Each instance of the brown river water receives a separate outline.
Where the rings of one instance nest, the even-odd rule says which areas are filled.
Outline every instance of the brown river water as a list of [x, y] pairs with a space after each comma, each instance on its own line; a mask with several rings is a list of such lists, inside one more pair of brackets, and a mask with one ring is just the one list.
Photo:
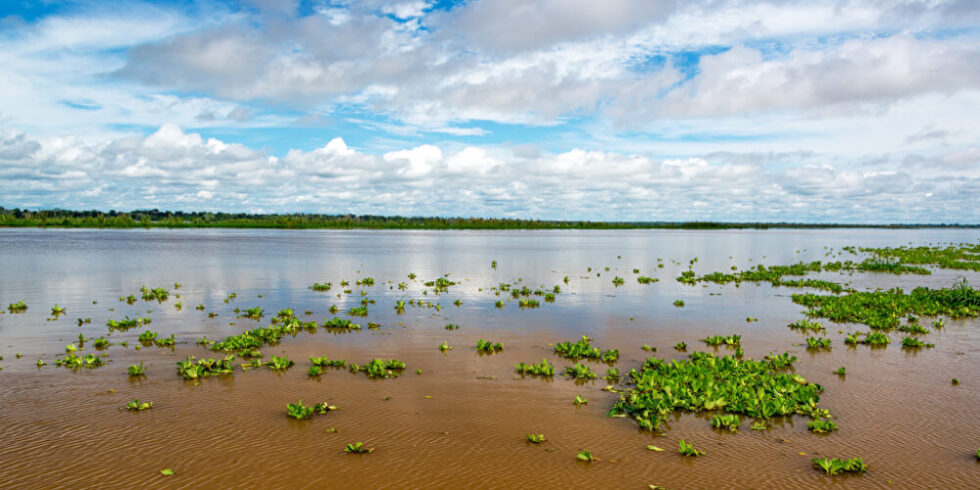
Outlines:
[[[801, 290], [752, 284], [687, 286], [673, 280], [695, 257], [698, 274], [764, 264], [857, 257], [824, 255], [845, 245], [876, 246], [978, 241], [977, 230], [549, 231], [443, 231], [75, 230], [0, 229], [0, 305], [26, 300], [27, 313], [0, 313], [0, 488], [340, 488], [646, 488], [653, 483], [667, 488], [979, 488], [980, 478], [980, 320], [953, 321], [925, 338], [937, 347], [911, 352], [894, 343], [885, 348], [845, 347], [842, 333], [868, 327], [827, 323], [832, 351], [808, 353], [801, 334], [785, 327], [804, 311], [788, 297]], [[677, 413], [655, 432], [641, 431], [631, 419], [605, 417], [617, 395], [602, 390], [605, 380], [579, 383], [557, 374], [553, 379], [515, 376], [513, 364], [548, 359], [560, 372], [571, 362], [554, 355], [552, 344], [588, 334], [602, 348], [619, 348], [621, 374], [650, 357], [684, 358], [671, 346], [685, 340], [689, 351], [714, 351], [699, 340], [709, 335], [741, 334], [746, 358], [787, 351], [799, 357], [794, 371], [826, 387], [820, 405], [830, 410], [840, 429], [828, 436], [809, 433], [803, 416], [775, 420], [770, 431], [752, 431], [746, 418], [737, 434], [710, 428], [710, 413]], [[262, 349], [265, 357], [285, 354], [297, 364], [281, 374], [264, 368], [189, 383], [178, 377], [174, 363], [188, 355], [215, 357], [194, 342], [204, 335], [214, 340], [265, 324], [280, 308], [293, 308], [300, 319], [321, 322], [360, 304], [362, 290], [375, 302], [357, 323], [377, 322], [381, 328], [341, 334], [304, 332]], [[74, 372], [53, 365], [67, 343], [108, 334], [106, 319], [152, 317], [149, 329], [178, 339], [176, 348], [135, 347], [141, 327], [107, 336], [112, 342], [105, 367]], [[980, 274], [935, 269], [932, 275], [812, 275], [848, 283], [859, 290], [899, 286], [947, 287], [962, 276], [980, 285]], [[319, 379], [307, 377], [308, 357], [323, 355], [363, 364], [373, 358], [397, 358], [408, 365], [401, 377], [379, 380], [329, 367]], [[563, 289], [554, 302], [522, 311], [506, 292], [496, 297], [490, 288], [502, 282]], [[829, 477], [811, 467], [812, 457], [862, 457], [871, 469], [863, 475]], [[307, 404], [326, 401], [340, 409], [302, 422], [286, 417], [285, 404], [301, 399]], [[170, 289], [168, 301], [119, 302], [145, 285]], [[458, 284], [442, 294], [423, 294], [423, 283], [448, 273]], [[473, 348], [479, 338], [502, 342], [505, 350], [495, 355], [479, 355]], [[258, 306], [267, 312], [261, 323], [236, 316], [232, 309]], [[442, 309], [409, 306], [399, 315], [392, 306], [398, 299], [431, 301]], [[681, 437], [707, 454], [688, 459], [676, 454]], [[133, 414], [122, 407], [133, 398], [154, 401], [153, 409]], [[344, 445], [357, 440], [375, 449], [370, 455], [345, 454]], [[148, 376], [130, 379], [126, 367], [143, 360]], [[579, 449], [588, 449], [598, 460], [590, 464], [575, 460]], [[638, 285], [633, 268], [661, 282]], [[524, 441], [529, 432], [546, 434], [544, 445]], [[313, 292], [310, 284], [332, 281], [330, 292]], [[55, 303], [68, 309], [58, 320], [49, 319]], [[352, 293], [339, 296], [341, 279], [350, 280]], [[357, 287], [354, 280], [373, 276], [375, 286]], [[838, 366], [847, 366], [846, 378], [831, 374]], [[591, 368], [601, 375], [608, 366], [594, 361]], [[454, 348], [442, 354], [437, 347], [444, 340]], [[620, 288], [611, 283], [617, 274], [626, 280]], [[643, 343], [659, 348], [653, 354], [641, 350]], [[576, 407], [576, 394], [590, 403]], [[75, 318], [92, 318], [79, 328]]]

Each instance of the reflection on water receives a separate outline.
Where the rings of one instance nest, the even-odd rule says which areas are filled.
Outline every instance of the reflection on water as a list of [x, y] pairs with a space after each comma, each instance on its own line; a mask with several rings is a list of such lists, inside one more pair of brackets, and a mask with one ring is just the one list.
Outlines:
[[[795, 290], [762, 286], [683, 286], [673, 279], [692, 262], [698, 272], [817, 260], [845, 245], [872, 246], [977, 241], [973, 230], [571, 231], [507, 231], [34, 230], [0, 229], [0, 305], [24, 299], [30, 307], [24, 314], [0, 314], [0, 432], [0, 487], [103, 486], [314, 486], [490, 487], [599, 485], [611, 487], [811, 487], [829, 480], [809, 467], [812, 456], [861, 457], [872, 466], [866, 476], [834, 478], [850, 486], [976, 486], [980, 472], [973, 455], [980, 444], [980, 426], [973, 423], [980, 400], [978, 321], [952, 321], [928, 339], [938, 347], [920, 352], [845, 346], [836, 328], [828, 330], [835, 343], [830, 353], [809, 353], [787, 324], [800, 318], [801, 309], [787, 298]], [[827, 387], [820, 404], [832, 411], [841, 430], [827, 437], [808, 433], [804, 418], [775, 420], [771, 431], [720, 432], [710, 429], [709, 414], [675, 414], [658, 433], [641, 432], [631, 420], [604, 417], [616, 394], [602, 391], [604, 380], [587, 383], [514, 376], [513, 364], [549, 359], [560, 372], [570, 363], [555, 356], [549, 344], [576, 339], [587, 333], [601, 346], [621, 350], [620, 373], [637, 366], [649, 355], [640, 346], [653, 345], [661, 358], [682, 358], [671, 346], [685, 340], [689, 350], [711, 350], [698, 340], [708, 335], [742, 335], [746, 357], [789, 351], [801, 358], [795, 371]], [[176, 377], [175, 361], [207, 353], [194, 342], [203, 335], [213, 340], [264, 324], [281, 308], [292, 307], [303, 320], [322, 321], [360, 304], [363, 297], [375, 300], [359, 323], [378, 322], [379, 329], [342, 334], [304, 333], [262, 350], [266, 357], [286, 354], [298, 364], [281, 374], [263, 368], [189, 384]], [[106, 319], [152, 317], [151, 330], [177, 337], [177, 348], [134, 347], [142, 327], [107, 337], [127, 344], [108, 347], [108, 367], [74, 373], [52, 365], [68, 342], [107, 335]], [[324, 355], [362, 364], [375, 357], [400, 359], [409, 366], [400, 378], [380, 381], [330, 368], [319, 378], [307, 377], [308, 357]], [[948, 286], [964, 272], [937, 271], [929, 276], [830, 275], [859, 289], [881, 287]], [[503, 282], [562, 290], [554, 302], [522, 311], [506, 292], [498, 297], [491, 288]], [[325, 400], [342, 408], [308, 422], [286, 418], [284, 404], [302, 399], [309, 404]], [[119, 302], [119, 296], [138, 295], [141, 285], [171, 289], [167, 302]], [[422, 282], [446, 275], [458, 284], [442, 295], [423, 294]], [[694, 462], [674, 452], [681, 437], [708, 453]], [[481, 356], [472, 348], [479, 337], [504, 343], [503, 353]], [[364, 457], [343, 454], [345, 444], [360, 439], [377, 451]], [[154, 401], [154, 409], [136, 414], [119, 410], [132, 398]], [[259, 322], [237, 317], [234, 308], [262, 307], [268, 316]], [[142, 361], [148, 366], [146, 378], [128, 378], [125, 366]], [[413, 298], [440, 308], [409, 306], [399, 315], [394, 302]], [[548, 441], [539, 447], [523, 440], [527, 432], [545, 433]], [[590, 466], [574, 459], [583, 447], [600, 459]], [[633, 270], [661, 280], [650, 285], [637, 284]], [[313, 292], [310, 284], [333, 282], [330, 292]], [[49, 311], [57, 303], [68, 310], [54, 321]], [[357, 287], [354, 280], [373, 276], [375, 286]], [[577, 408], [572, 402], [579, 393], [591, 402]], [[838, 366], [848, 366], [846, 378], [831, 374]], [[645, 450], [648, 443], [665, 448], [663, 454]], [[445, 340], [453, 349], [442, 354], [437, 347]], [[176, 476], [161, 477], [162, 468], [174, 468]], [[626, 279], [622, 287], [612, 286], [615, 275]], [[966, 273], [975, 285], [980, 275]]]

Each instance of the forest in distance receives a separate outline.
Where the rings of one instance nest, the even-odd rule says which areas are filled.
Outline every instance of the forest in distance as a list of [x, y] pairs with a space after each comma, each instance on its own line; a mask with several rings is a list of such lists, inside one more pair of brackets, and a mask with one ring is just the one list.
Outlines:
[[0, 227], [122, 228], [258, 228], [281, 229], [551, 229], [771, 229], [872, 228], [980, 228], [980, 224], [938, 224], [916, 223], [884, 224], [855, 223], [730, 222], [714, 221], [620, 221], [546, 220], [510, 218], [464, 217], [422, 217], [300, 213], [280, 214], [260, 214], [244, 213], [165, 211], [154, 209], [124, 212], [116, 211], [52, 209], [48, 210], [8, 209], [0, 206]]

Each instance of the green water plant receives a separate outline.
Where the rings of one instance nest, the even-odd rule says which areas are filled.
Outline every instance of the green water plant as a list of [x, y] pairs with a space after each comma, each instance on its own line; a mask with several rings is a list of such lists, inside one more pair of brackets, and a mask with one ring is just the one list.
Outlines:
[[692, 444], [688, 443], [683, 439], [679, 439], [679, 448], [678, 453], [684, 456], [696, 457], [706, 454], [704, 452], [696, 449]]
[[14, 303], [10, 303], [8, 306], [8, 311], [15, 313], [20, 313], [26, 311], [28, 307], [24, 300], [20, 300]]
[[51, 312], [51, 314], [56, 317], [59, 315], [66, 313], [66, 309], [56, 304], [52, 307]]
[[368, 448], [363, 445], [363, 442], [358, 441], [347, 444], [344, 450], [346, 453], [353, 454], [364, 454], [373, 452], [375, 450], [372, 448]]
[[732, 432], [737, 432], [741, 423], [741, 421], [737, 414], [717, 414], [712, 417], [711, 424], [712, 428], [717, 428], [726, 429]]
[[371, 378], [393, 378], [398, 376], [403, 372], [406, 367], [405, 363], [394, 359], [387, 360], [379, 359], [373, 359], [367, 364], [362, 366], [352, 363], [348, 365], [349, 369], [352, 373], [359, 372], [365, 372]]
[[139, 399], [135, 399], [126, 403], [125, 408], [129, 411], [141, 411], [150, 409], [154, 406], [152, 401], [142, 401]]
[[674, 349], [680, 351], [686, 351], [687, 346], [686, 342], [681, 341], [674, 345]]
[[541, 363], [537, 364], [520, 362], [515, 365], [515, 371], [521, 375], [554, 376], [554, 365], [550, 363], [543, 357]]
[[447, 341], [444, 340], [441, 345], [440, 343], [439, 349], [441, 352], [445, 352], [448, 350], [452, 349], [452, 347], [448, 345]]
[[503, 350], [503, 344], [499, 342], [494, 343], [490, 341], [484, 341], [483, 339], [479, 339], [476, 343], [476, 350], [479, 352], [492, 354]]
[[113, 320], [111, 319], [107, 320], [106, 324], [110, 332], [115, 331], [126, 331], [132, 328], [142, 326], [151, 323], [151, 319], [142, 317], [132, 318], [132, 319], [127, 316], [121, 320]]
[[293, 366], [295, 363], [285, 355], [281, 356], [272, 356], [271, 360], [266, 362], [265, 366], [273, 370], [280, 371], [285, 370]]
[[902, 347], [907, 349], [930, 348], [935, 347], [935, 344], [922, 342], [921, 340], [915, 337], [908, 336], [902, 338]]
[[650, 284], [658, 282], [660, 280], [657, 278], [642, 276], [642, 275], [637, 277], [637, 282], [640, 284]]
[[828, 475], [837, 475], [843, 473], [862, 473], [867, 471], [869, 466], [863, 462], [861, 458], [855, 458], [842, 460], [837, 458], [815, 458], [812, 460], [814, 468], [824, 471]]
[[536, 444], [540, 444], [546, 441], [544, 434], [539, 434], [529, 433], [525, 436], [527, 441]]
[[716, 346], [717, 345], [721, 345], [736, 346], [740, 345], [741, 336], [736, 334], [726, 336], [722, 336], [716, 335], [707, 337], [701, 340], [708, 345]]
[[320, 356], [318, 357], [310, 357], [309, 359], [313, 366], [321, 367], [343, 367], [347, 364], [346, 360], [340, 359], [330, 359], [325, 356]]
[[126, 369], [130, 377], [141, 377], [146, 375], [146, 369], [142, 360], [140, 363], [131, 365]]
[[227, 355], [222, 359], [216, 360], [211, 358], [196, 360], [191, 356], [187, 356], [185, 360], [181, 361], [177, 361], [177, 374], [186, 380], [195, 380], [206, 377], [232, 374], [234, 370], [232, 363], [235, 357], [232, 355]]
[[795, 330], [799, 330], [805, 332], [813, 331], [814, 332], [821, 332], [826, 330], [824, 326], [821, 323], [805, 319], [800, 319], [795, 322], [788, 325], [788, 327]]
[[837, 430], [837, 424], [831, 420], [827, 419], [817, 419], [809, 421], [807, 427], [809, 431], [820, 434], [827, 433]]
[[561, 357], [573, 360], [583, 358], [588, 358], [600, 360], [604, 362], [616, 362], [619, 358], [619, 349], [614, 349], [602, 350], [598, 347], [595, 347], [590, 344], [591, 339], [587, 336], [583, 335], [580, 340], [573, 343], [568, 341], [557, 343], [554, 347], [554, 352]]
[[806, 340], [807, 345], [807, 349], [812, 350], [829, 350], [831, 347], [831, 338], [809, 337]]
[[673, 302], [673, 305], [676, 307], [683, 307], [685, 306], [685, 302], [682, 300], [678, 299]]
[[846, 367], [842, 366], [836, 370], [835, 369], [834, 374], [841, 376], [845, 376], [846, 374]]
[[577, 460], [591, 463], [595, 460], [590, 451], [583, 449], [575, 456]]
[[580, 362], [567, 367], [565, 370], [565, 374], [575, 379], [585, 380], [597, 378], [597, 375], [592, 371], [588, 365]]

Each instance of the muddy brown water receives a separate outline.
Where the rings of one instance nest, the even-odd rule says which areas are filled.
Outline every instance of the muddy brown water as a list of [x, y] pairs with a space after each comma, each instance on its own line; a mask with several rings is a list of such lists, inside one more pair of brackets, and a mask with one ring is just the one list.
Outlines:
[[[803, 311], [788, 296], [799, 290], [756, 285], [689, 287], [673, 280], [697, 256], [696, 272], [828, 258], [826, 247], [977, 241], [977, 232], [968, 230], [430, 232], [174, 230], [0, 230], [0, 304], [26, 300], [28, 312], [0, 314], [0, 488], [101, 487], [256, 488], [505, 488], [509, 487], [692, 488], [934, 487], [973, 488], [980, 486], [980, 465], [974, 455], [980, 443], [980, 321], [948, 321], [945, 329], [926, 336], [937, 348], [910, 352], [894, 344], [882, 349], [845, 347], [842, 333], [867, 327], [828, 324], [833, 350], [810, 354], [801, 344], [805, 336], [785, 328]], [[554, 356], [551, 344], [589, 334], [594, 345], [621, 350], [620, 372], [639, 366], [648, 355], [640, 346], [656, 346], [658, 358], [682, 358], [671, 346], [685, 340], [689, 351], [712, 350], [698, 340], [708, 335], [741, 334], [747, 358], [787, 350], [800, 358], [794, 371], [826, 387], [820, 404], [831, 411], [840, 429], [829, 436], [808, 433], [804, 417], [775, 419], [771, 431], [751, 431], [747, 419], [737, 434], [710, 429], [710, 414], [675, 413], [657, 432], [640, 431], [632, 420], [605, 417], [617, 395], [602, 390], [606, 383], [514, 376], [513, 364], [548, 359], [560, 370], [572, 363]], [[281, 308], [293, 308], [302, 320], [324, 321], [332, 304], [344, 312], [361, 301], [360, 290], [376, 301], [357, 323], [379, 322], [380, 329], [340, 334], [304, 332], [262, 350], [266, 357], [286, 354], [298, 364], [282, 373], [258, 369], [191, 383], [177, 377], [176, 360], [210, 354], [194, 342], [203, 335], [213, 340], [264, 324]], [[176, 349], [134, 348], [142, 327], [107, 337], [130, 346], [109, 346], [106, 367], [75, 372], [53, 366], [68, 342], [107, 334], [106, 319], [152, 317], [149, 329], [178, 339]], [[318, 380], [306, 376], [310, 356], [325, 355], [362, 364], [373, 358], [398, 358], [408, 365], [401, 377], [376, 381], [343, 369], [327, 369]], [[963, 275], [978, 285], [979, 274], [937, 270], [930, 276], [820, 275], [862, 289], [880, 287], [947, 286]], [[523, 311], [509, 295], [494, 296], [491, 286], [520, 280], [529, 287], [562, 285], [556, 301]], [[865, 475], [828, 477], [810, 467], [812, 457], [862, 457], [872, 468]], [[307, 405], [325, 400], [341, 409], [303, 422], [286, 418], [284, 404], [302, 399]], [[167, 302], [119, 302], [142, 285], [171, 289]], [[422, 282], [448, 273], [458, 284], [447, 293], [422, 295]], [[473, 351], [478, 338], [502, 342], [506, 349], [493, 356]], [[261, 323], [236, 317], [234, 308], [263, 307], [268, 315]], [[707, 453], [697, 459], [680, 457], [675, 450], [681, 437]], [[392, 306], [397, 299], [432, 301], [442, 308], [407, 307], [399, 316]], [[130, 414], [121, 407], [134, 398], [153, 401], [154, 409]], [[345, 444], [360, 440], [376, 451], [366, 455], [344, 454]], [[126, 367], [142, 360], [148, 366], [146, 378], [129, 379]], [[634, 268], [661, 281], [650, 285], [636, 284]], [[581, 448], [599, 459], [590, 465], [574, 459]], [[524, 434], [545, 433], [544, 445], [529, 444]], [[309, 285], [333, 281], [333, 290], [318, 294]], [[54, 321], [48, 313], [56, 302], [68, 312]], [[373, 276], [375, 286], [356, 287], [354, 280]], [[352, 294], [341, 294], [340, 279], [350, 280]], [[454, 348], [443, 354], [437, 348], [444, 339]], [[608, 366], [594, 361], [591, 368], [601, 375]], [[573, 405], [576, 394], [590, 400], [585, 406]], [[626, 280], [622, 288], [611, 285], [616, 274]], [[846, 378], [831, 372], [846, 365]], [[93, 321], [78, 327], [79, 316]]]

